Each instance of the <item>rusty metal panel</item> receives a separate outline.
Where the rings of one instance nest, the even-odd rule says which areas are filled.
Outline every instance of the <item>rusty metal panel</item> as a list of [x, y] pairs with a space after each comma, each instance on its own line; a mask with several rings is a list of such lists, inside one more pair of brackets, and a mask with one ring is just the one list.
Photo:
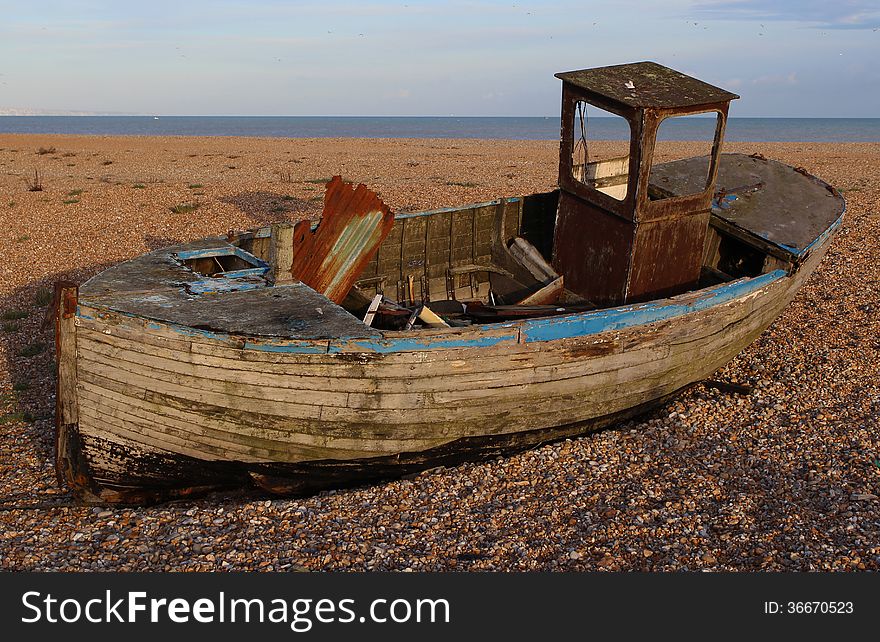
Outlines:
[[679, 294], [697, 286], [700, 275], [709, 215], [708, 211], [672, 219], [660, 220], [639, 224], [636, 230], [633, 257], [626, 301], [631, 302], [645, 301]]
[[624, 302], [635, 228], [632, 223], [562, 191], [560, 197], [555, 232], [553, 266], [558, 273], [564, 276], [566, 288], [598, 305], [616, 305]]
[[317, 228], [313, 232], [309, 221], [301, 221], [294, 227], [293, 254], [291, 275], [337, 303], [341, 303], [350, 289], [394, 225], [394, 215], [376, 194], [360, 183], [355, 189], [351, 183], [344, 182], [340, 176], [335, 176], [326, 186], [323, 216]]

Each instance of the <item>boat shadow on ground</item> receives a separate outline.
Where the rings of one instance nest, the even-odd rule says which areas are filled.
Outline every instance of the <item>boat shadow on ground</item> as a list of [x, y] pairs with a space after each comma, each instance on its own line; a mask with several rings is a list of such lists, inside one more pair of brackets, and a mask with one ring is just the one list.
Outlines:
[[320, 217], [323, 209], [323, 191], [310, 199], [304, 199], [284, 194], [265, 191], [246, 191], [232, 196], [222, 197], [220, 201], [234, 206], [251, 218], [259, 225], [265, 225], [267, 221], [289, 221], [294, 222], [304, 219], [312, 219]]
[[110, 264], [99, 264], [87, 268], [49, 275], [32, 281], [0, 298], [0, 347], [4, 360], [5, 381], [0, 396], [0, 424], [4, 457], [15, 463], [0, 473], [0, 503], [69, 498], [68, 489], [59, 489], [54, 472], [55, 366], [54, 319], [51, 314], [55, 281], [81, 282]]

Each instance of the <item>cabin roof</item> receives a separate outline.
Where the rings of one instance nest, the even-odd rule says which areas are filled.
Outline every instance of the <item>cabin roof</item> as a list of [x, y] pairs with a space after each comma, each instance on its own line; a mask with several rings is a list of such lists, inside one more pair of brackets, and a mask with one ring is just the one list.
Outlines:
[[735, 99], [739, 96], [657, 63], [649, 61], [556, 73], [556, 77], [575, 86], [602, 97], [611, 102], [637, 108], [673, 108], [688, 107], [725, 102]]

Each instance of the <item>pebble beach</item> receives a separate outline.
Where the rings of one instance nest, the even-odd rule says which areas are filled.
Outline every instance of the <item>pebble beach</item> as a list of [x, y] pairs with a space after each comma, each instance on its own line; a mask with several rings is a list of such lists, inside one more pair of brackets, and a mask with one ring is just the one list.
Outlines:
[[[0, 570], [237, 571], [391, 570], [396, 571], [839, 571], [880, 570], [880, 143], [728, 143], [723, 151], [755, 153], [803, 168], [835, 186], [847, 200], [846, 218], [824, 260], [793, 302], [760, 338], [712, 378], [751, 387], [750, 395], [736, 394], [697, 384], [653, 412], [607, 430], [490, 461], [428, 471], [411, 478], [287, 499], [245, 490], [139, 508], [78, 506], [54, 474], [54, 338], [44, 319], [55, 280], [83, 281], [109, 266], [163, 246], [286, 220], [319, 217], [325, 181], [336, 174], [374, 189], [396, 211], [419, 211], [555, 189], [559, 143], [548, 141], [393, 139], [303, 139], [86, 136], [0, 134], [0, 243], [4, 249], [0, 277]], [[700, 152], [694, 143], [662, 143], [660, 161]]]

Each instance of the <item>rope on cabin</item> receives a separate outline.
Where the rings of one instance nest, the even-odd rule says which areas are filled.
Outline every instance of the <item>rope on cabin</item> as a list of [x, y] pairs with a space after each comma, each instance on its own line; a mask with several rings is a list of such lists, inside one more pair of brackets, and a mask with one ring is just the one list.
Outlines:
[[573, 164], [581, 166], [579, 173], [576, 177], [578, 180], [585, 181], [586, 175], [586, 168], [588, 156], [588, 152], [586, 134], [586, 104], [581, 101], [576, 104], [576, 116], [578, 120], [580, 129], [580, 138], [575, 145], [573, 151]]

